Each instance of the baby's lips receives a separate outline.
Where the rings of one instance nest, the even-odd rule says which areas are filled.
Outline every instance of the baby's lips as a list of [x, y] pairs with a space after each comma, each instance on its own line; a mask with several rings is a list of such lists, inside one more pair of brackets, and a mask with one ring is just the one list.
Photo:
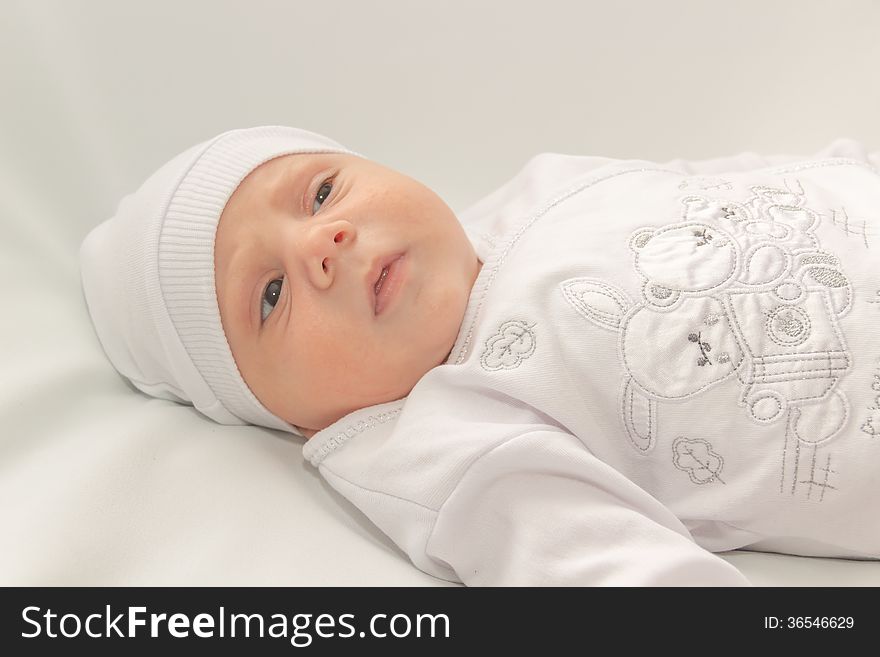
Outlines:
[[400, 288], [404, 285], [406, 274], [406, 267], [404, 255], [402, 254], [396, 258], [386, 267], [388, 274], [381, 278], [377, 295], [375, 311], [376, 315], [380, 314], [388, 305], [392, 303], [400, 293]]
[[377, 301], [376, 285], [380, 278], [384, 269], [397, 259], [403, 256], [403, 253], [397, 252], [375, 258], [365, 276], [365, 282], [369, 307], [372, 311], [374, 315], [377, 314]]

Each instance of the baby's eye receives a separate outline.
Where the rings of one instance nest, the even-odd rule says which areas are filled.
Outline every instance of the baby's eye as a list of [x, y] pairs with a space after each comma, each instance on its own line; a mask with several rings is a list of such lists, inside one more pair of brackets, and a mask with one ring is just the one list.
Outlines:
[[281, 288], [282, 290], [283, 279], [275, 279], [268, 284], [265, 289], [262, 300], [261, 317], [261, 322], [264, 322], [275, 306], [280, 296]]
[[318, 190], [313, 205], [313, 213], [317, 212], [321, 204], [325, 201], [332, 191], [332, 180], [330, 179], [324, 181]]

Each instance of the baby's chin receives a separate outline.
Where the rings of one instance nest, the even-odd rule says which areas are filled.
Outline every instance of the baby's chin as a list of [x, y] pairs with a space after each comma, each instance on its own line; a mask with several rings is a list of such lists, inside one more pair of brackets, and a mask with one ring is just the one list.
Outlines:
[[[373, 405], [390, 402], [408, 396], [420, 379], [433, 369], [446, 363], [451, 355], [460, 332], [473, 284], [483, 265], [472, 251], [473, 260], [463, 285], [459, 287], [451, 286], [444, 288], [439, 296], [432, 300], [437, 311], [426, 313], [433, 318], [443, 318], [443, 321], [433, 320], [434, 332], [420, 330], [416, 339], [421, 341], [416, 352], [422, 356], [417, 364], [411, 356], [405, 359], [409, 366], [406, 372], [400, 370], [395, 377], [399, 387], [394, 389], [386, 388], [364, 402], [363, 408]], [[350, 409], [336, 417], [313, 417], [311, 421], [302, 425], [292, 422], [293, 426], [308, 439], [356, 409]]]
[[288, 419], [287, 421], [308, 439], [315, 433], [323, 430], [337, 422], [351, 413], [374, 406], [395, 401], [407, 397], [423, 375], [430, 371], [434, 367], [427, 367], [420, 373], [414, 370], [408, 372], [406, 376], [401, 375], [395, 385], [372, 390], [371, 394], [359, 396], [359, 402], [351, 404], [344, 408], [326, 409], [322, 412], [312, 412], [310, 417], [301, 414], [298, 419], [302, 424]]
[[298, 425], [293, 425], [295, 429], [301, 433], [306, 439], [310, 439], [314, 434], [319, 431], [315, 429], [309, 429], [297, 426]]

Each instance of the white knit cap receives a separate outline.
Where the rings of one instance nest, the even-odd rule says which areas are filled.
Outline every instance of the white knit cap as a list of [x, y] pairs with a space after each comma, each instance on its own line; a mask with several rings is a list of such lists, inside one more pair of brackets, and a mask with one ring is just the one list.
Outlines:
[[192, 404], [197, 410], [221, 424], [253, 424], [300, 434], [295, 426], [277, 417], [261, 404], [244, 381], [236, 365], [221, 323], [214, 278], [214, 242], [219, 219], [230, 196], [252, 169], [274, 158], [291, 153], [355, 153], [321, 135], [295, 128], [269, 126], [229, 131], [186, 150], [156, 171], [136, 192], [122, 199], [114, 216], [92, 229], [79, 248], [84, 296], [99, 339], [112, 365], [137, 388], [154, 397]]

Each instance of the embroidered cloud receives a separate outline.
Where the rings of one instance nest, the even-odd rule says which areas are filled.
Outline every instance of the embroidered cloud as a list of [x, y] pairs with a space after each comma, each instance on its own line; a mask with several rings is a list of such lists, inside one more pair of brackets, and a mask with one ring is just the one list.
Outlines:
[[717, 480], [723, 484], [725, 483], [719, 475], [723, 467], [723, 460], [721, 456], [714, 452], [711, 445], [708, 441], [700, 439], [690, 439], [683, 437], [678, 437], [674, 442], [672, 447], [673, 453], [673, 463], [677, 468], [686, 472], [695, 484], [705, 484]]
[[523, 361], [534, 353], [536, 343], [534, 329], [535, 324], [530, 325], [523, 321], [511, 320], [502, 324], [495, 335], [487, 340], [481, 359], [481, 364], [484, 369], [491, 371], [502, 369], [512, 369], [518, 367]]

